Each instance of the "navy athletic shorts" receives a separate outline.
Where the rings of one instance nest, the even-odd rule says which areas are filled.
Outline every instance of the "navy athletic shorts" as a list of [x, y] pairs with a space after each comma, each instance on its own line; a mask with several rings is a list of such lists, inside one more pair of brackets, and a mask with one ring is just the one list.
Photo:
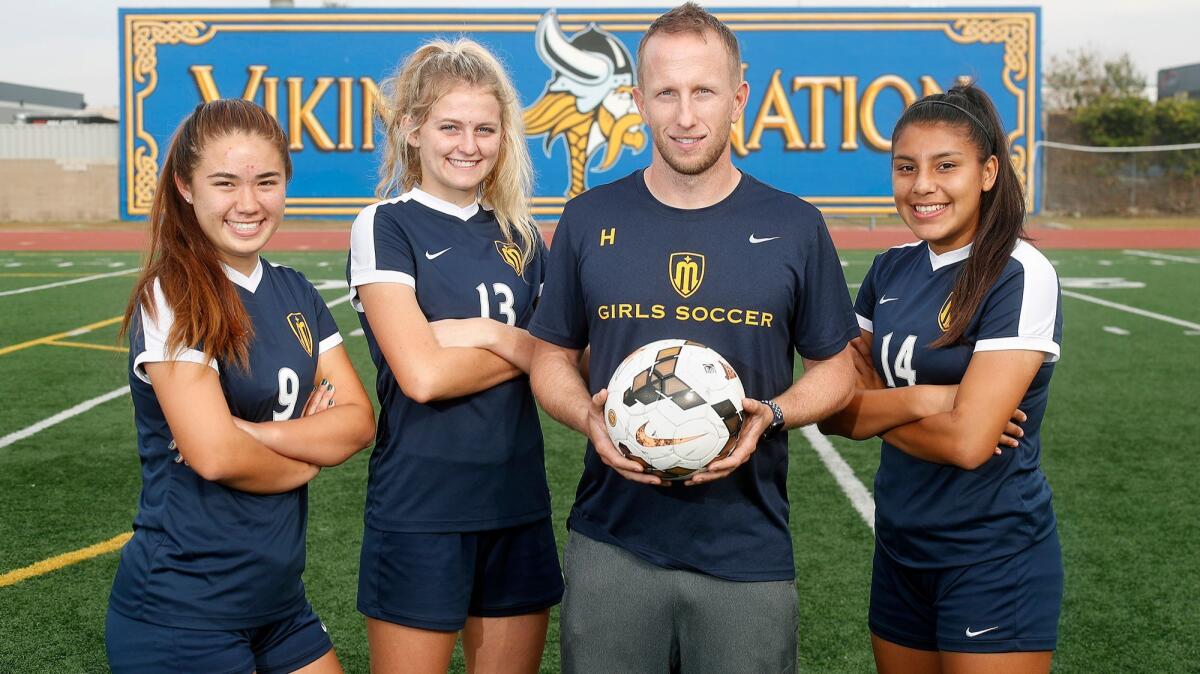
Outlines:
[[535, 613], [560, 603], [564, 587], [551, 520], [547, 519], [504, 529], [459, 533], [409, 533], [380, 531], [369, 526], [365, 528], [359, 575], [358, 610], [368, 617], [420, 629], [443, 631], [461, 630], [468, 616], [503, 617]]
[[130, 618], [109, 608], [106, 619], [105, 642], [109, 666], [114, 674], [174, 671], [181, 672], [206, 672], [214, 674], [267, 674], [291, 672], [314, 662], [331, 650], [333, 646], [325, 627], [309, 605], [298, 614], [261, 627], [230, 630], [210, 630], [162, 626]]
[[911, 569], [898, 563], [876, 545], [873, 569], [869, 617], [870, 631], [884, 640], [913, 649], [976, 653], [989, 653], [1055, 650], [1063, 590], [1063, 569], [1058, 535], [1056, 530], [1041, 541], [1014, 555], [974, 565], [944, 569]]

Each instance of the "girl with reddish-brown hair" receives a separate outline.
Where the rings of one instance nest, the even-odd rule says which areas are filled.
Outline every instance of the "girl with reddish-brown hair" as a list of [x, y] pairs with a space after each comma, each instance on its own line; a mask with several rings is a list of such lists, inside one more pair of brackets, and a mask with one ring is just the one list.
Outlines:
[[264, 261], [259, 254], [281, 222], [291, 165], [285, 136], [274, 119], [253, 102], [223, 99], [200, 106], [182, 123], [171, 142], [150, 215], [150, 241], [144, 267], [128, 303], [123, 328], [130, 341], [129, 373], [143, 482], [133, 537], [123, 550], [110, 599], [105, 635], [109, 664], [114, 672], [169, 671], [341, 672], [329, 635], [306, 599], [301, 576], [304, 567], [308, 484], [323, 466], [337, 465], [372, 441], [374, 414], [323, 299], [300, 272]]

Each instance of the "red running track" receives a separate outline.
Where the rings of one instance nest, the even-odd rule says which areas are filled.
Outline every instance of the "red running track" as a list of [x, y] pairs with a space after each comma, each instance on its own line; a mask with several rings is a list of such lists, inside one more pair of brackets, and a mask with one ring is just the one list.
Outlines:
[[[1155, 249], [1200, 249], [1200, 229], [1082, 229], [1076, 230], [1032, 229], [1033, 242], [1037, 247], [1049, 249], [1113, 249], [1132, 248]], [[11, 251], [141, 251], [145, 242], [145, 232], [133, 230], [107, 231], [0, 231], [0, 250]], [[347, 250], [349, 245], [349, 230], [288, 231], [278, 231], [268, 245], [267, 251], [312, 250], [316, 251]], [[909, 231], [901, 229], [883, 229], [870, 231], [859, 229], [832, 229], [831, 234], [837, 248], [848, 250], [880, 250], [915, 240]], [[548, 242], [552, 239], [553, 230], [542, 230]]]

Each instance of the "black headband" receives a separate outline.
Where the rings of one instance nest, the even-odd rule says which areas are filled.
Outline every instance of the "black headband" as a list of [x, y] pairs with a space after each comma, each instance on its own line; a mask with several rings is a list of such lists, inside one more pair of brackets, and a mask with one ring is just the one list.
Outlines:
[[914, 107], [924, 104], [935, 104], [948, 106], [958, 110], [968, 117], [983, 132], [984, 136], [988, 141], [994, 152], [996, 145], [991, 133], [987, 126], [975, 115], [965, 108], [954, 103], [944, 100], [927, 98], [918, 101], [909, 108]]

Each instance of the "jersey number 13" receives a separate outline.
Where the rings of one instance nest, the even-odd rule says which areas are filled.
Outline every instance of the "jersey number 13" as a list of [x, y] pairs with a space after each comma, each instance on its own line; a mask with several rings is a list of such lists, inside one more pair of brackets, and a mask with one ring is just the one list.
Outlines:
[[[507, 325], [514, 326], [516, 322], [516, 315], [514, 311], [514, 296], [510, 287], [504, 283], [496, 282], [491, 285], [492, 292], [499, 300], [499, 313], [504, 317], [504, 321]], [[491, 318], [491, 300], [485, 283], [480, 283], [476, 288], [479, 298], [481, 317], [486, 318]]]

